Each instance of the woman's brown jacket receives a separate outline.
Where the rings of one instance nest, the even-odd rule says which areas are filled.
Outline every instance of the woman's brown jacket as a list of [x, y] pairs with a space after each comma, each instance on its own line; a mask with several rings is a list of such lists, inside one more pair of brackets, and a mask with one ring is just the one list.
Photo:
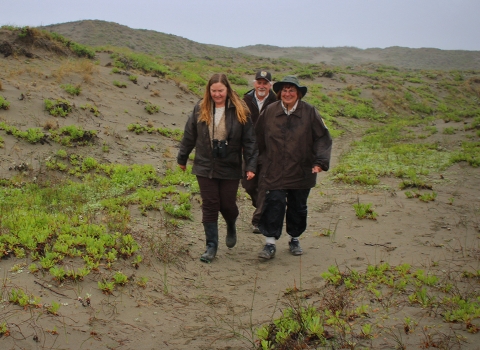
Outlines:
[[260, 180], [267, 190], [292, 189], [307, 189], [315, 186], [317, 174], [312, 172], [313, 166], [319, 166], [324, 172], [329, 169], [332, 144], [332, 139], [328, 130], [316, 109], [308, 103], [300, 100], [295, 111], [291, 115], [287, 115], [284, 111], [280, 100], [271, 104], [261, 113], [255, 127], [260, 157], [263, 163]]

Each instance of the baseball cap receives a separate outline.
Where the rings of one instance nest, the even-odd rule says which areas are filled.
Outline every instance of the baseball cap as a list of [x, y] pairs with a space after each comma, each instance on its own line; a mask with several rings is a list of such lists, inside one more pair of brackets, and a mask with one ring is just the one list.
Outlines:
[[263, 70], [259, 71], [258, 71], [255, 76], [255, 80], [264, 79], [268, 81], [269, 82], [271, 82], [272, 78], [270, 73], [266, 71], [261, 71]]

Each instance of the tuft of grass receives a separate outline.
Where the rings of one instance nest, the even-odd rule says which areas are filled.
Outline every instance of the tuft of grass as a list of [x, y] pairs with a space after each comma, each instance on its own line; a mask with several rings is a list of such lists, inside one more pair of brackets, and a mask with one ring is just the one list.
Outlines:
[[79, 107], [84, 110], [89, 110], [92, 114], [93, 112], [94, 116], [99, 117], [100, 115], [100, 113], [97, 107], [92, 105], [88, 103]]
[[134, 75], [129, 75], [129, 80], [135, 84], [139, 83], [138, 82], [138, 76]]
[[372, 207], [372, 203], [354, 203], [353, 206], [355, 210], [355, 213], [358, 219], [363, 219], [368, 218], [366, 219], [376, 220], [376, 219], [378, 215], [371, 207]]
[[2, 96], [0, 96], [0, 109], [8, 110], [10, 107], [10, 102], [9, 102]]
[[114, 87], [115, 86], [121, 88], [125, 88], [127, 87], [126, 83], [115, 80], [113, 82]]
[[81, 87], [80, 85], [64, 84], [60, 86], [63, 89], [68, 93], [73, 96], [77, 96], [79, 95], [81, 91]]
[[145, 109], [149, 115], [150, 114], [158, 113], [160, 109], [160, 107], [156, 105], [152, 104], [150, 102], [145, 105]]
[[128, 281], [128, 279], [126, 275], [119, 271], [116, 271], [112, 278], [113, 280], [116, 285], [125, 285]]
[[462, 162], [463, 161], [467, 162], [470, 166], [475, 167], [480, 167], [480, 142], [470, 142], [464, 141], [461, 146], [461, 150], [457, 151], [452, 154], [450, 159], [452, 163]]
[[452, 127], [448, 127], [443, 130], [443, 134], [448, 135], [452, 135], [456, 133], [456, 128]]

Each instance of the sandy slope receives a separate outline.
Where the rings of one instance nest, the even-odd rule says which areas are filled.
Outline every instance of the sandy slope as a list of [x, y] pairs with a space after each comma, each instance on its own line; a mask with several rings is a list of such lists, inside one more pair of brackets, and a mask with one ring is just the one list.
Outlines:
[[[3, 278], [3, 292], [19, 286], [45, 300], [63, 303], [58, 316], [44, 314], [34, 318], [30, 312], [4, 302], [0, 312], [0, 320], [5, 319], [11, 330], [10, 336], [0, 338], [0, 348], [8, 349], [248, 349], [253, 347], [253, 329], [277, 316], [291, 298], [287, 291], [299, 289], [308, 296], [307, 303], [318, 306], [325, 301], [320, 274], [333, 264], [342, 269], [365, 269], [367, 265], [387, 262], [392, 265], [404, 263], [427, 270], [457, 272], [479, 270], [480, 170], [461, 164], [441, 174], [431, 174], [431, 180], [438, 195], [435, 201], [427, 203], [408, 198], [398, 188], [398, 179], [383, 179], [384, 188], [370, 190], [333, 183], [327, 173], [321, 174], [309, 200], [309, 221], [307, 231], [300, 239], [305, 255], [296, 258], [288, 253], [286, 236], [279, 239], [276, 259], [266, 262], [258, 261], [257, 254], [264, 244], [262, 236], [251, 233], [249, 224], [253, 209], [245, 197], [240, 198], [239, 241], [234, 249], [224, 247], [225, 223], [221, 222], [221, 244], [217, 259], [211, 264], [203, 264], [197, 259], [205, 248], [197, 197], [193, 201], [195, 218], [174, 235], [168, 234], [162, 223], [162, 214], [150, 211], [146, 218], [132, 207], [132, 231], [142, 243], [146, 261], [137, 271], [121, 261], [117, 269], [128, 272], [132, 279], [148, 275], [149, 281], [145, 290], [130, 283], [110, 296], [103, 295], [96, 284], [106, 272], [102, 271], [78, 285], [70, 284], [57, 286], [48, 275], [10, 272], [14, 264], [29, 264], [28, 259], [8, 259], [0, 262], [0, 274]], [[107, 162], [155, 164], [161, 173], [167, 167], [175, 166], [176, 142], [162, 137], [146, 134], [137, 135], [127, 131], [128, 124], [137, 122], [182, 129], [187, 116], [198, 98], [184, 91], [173, 83], [154, 77], [139, 76], [138, 86], [129, 82], [126, 76], [111, 75], [108, 54], [102, 54], [89, 83], [83, 82], [81, 96], [71, 98], [58, 85], [82, 82], [82, 76], [77, 73], [66, 75], [59, 82], [54, 75], [65, 61], [53, 56], [35, 60], [20, 58], [0, 58], [1, 95], [11, 101], [10, 111], [0, 110], [0, 118], [20, 128], [41, 127], [52, 118], [43, 109], [43, 99], [63, 97], [74, 102], [77, 108], [71, 116], [54, 119], [60, 126], [75, 124], [99, 131], [98, 147], [74, 149], [81, 154], [88, 154]], [[43, 179], [54, 176], [45, 170], [44, 161], [61, 147], [55, 144], [31, 145], [0, 132], [5, 144], [0, 150], [0, 178], [13, 178], [18, 172], [9, 168], [27, 162], [32, 168], [30, 175]], [[469, 334], [461, 324], [443, 324], [441, 316], [428, 318], [416, 308], [391, 306], [391, 317], [384, 320], [385, 324], [398, 325], [406, 315], [437, 324], [445, 332], [456, 332], [467, 340], [460, 348], [476, 350], [478, 335]], [[163, 264], [149, 257], [149, 244], [160, 237], [170, 247], [187, 246], [187, 253], [174, 264]], [[357, 219], [352, 205], [357, 202], [371, 203], [379, 215], [377, 221]], [[394, 349], [394, 338], [383, 337], [360, 343], [364, 346], [380, 349]], [[334, 142], [333, 164], [356, 135], [348, 133]], [[420, 348], [423, 332], [403, 336], [408, 349]], [[146, 100], [161, 106], [161, 113], [151, 116], [144, 112], [142, 102]], [[102, 116], [96, 117], [78, 107], [86, 103], [97, 105]], [[111, 84], [113, 80], [124, 80], [129, 86], [122, 90]], [[90, 295], [91, 305], [85, 307], [76, 299]], [[101, 152], [102, 143], [108, 144], [110, 152]], [[335, 232], [331, 237], [321, 236], [328, 229]], [[476, 280], [471, 288], [480, 289]], [[324, 82], [328, 89], [337, 89]], [[160, 96], [151, 96], [156, 89]], [[377, 302], [371, 301], [373, 309]]]

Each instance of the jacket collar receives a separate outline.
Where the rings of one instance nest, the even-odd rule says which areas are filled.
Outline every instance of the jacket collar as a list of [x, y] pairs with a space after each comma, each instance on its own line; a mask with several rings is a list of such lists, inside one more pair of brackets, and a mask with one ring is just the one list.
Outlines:
[[[289, 115], [300, 117], [302, 116], [301, 110], [302, 110], [304, 103], [304, 101], [302, 100], [298, 100], [294, 111]], [[275, 110], [276, 108], [276, 116], [286, 115], [286, 113], [284, 109], [283, 104], [281, 100], [278, 100], [274, 103], [276, 103]]]

